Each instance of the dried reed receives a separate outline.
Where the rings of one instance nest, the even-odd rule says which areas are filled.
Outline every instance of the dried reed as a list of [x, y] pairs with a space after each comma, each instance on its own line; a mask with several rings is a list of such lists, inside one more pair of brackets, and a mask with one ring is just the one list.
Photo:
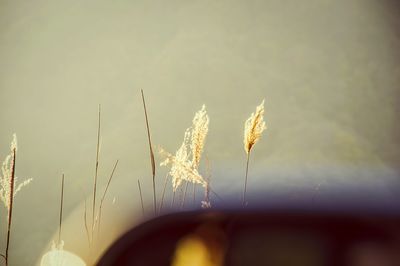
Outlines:
[[193, 202], [193, 207], [195, 205], [196, 199], [196, 184], [194, 183], [192, 183], [192, 188]]
[[142, 213], [144, 216], [144, 205], [143, 200], [141, 187], [139, 178], [138, 181], [138, 186], [140, 198], [141, 201]]
[[180, 208], [183, 209], [185, 202], [187, 191], [189, 183], [189, 182], [186, 181], [185, 184], [184, 192], [183, 195]]
[[0, 178], [0, 199], [4, 204], [8, 212], [7, 219], [7, 235], [5, 255], [1, 254], [1, 255], [5, 260], [6, 266], [8, 265], [9, 259], [9, 251], [11, 235], [11, 231], [13, 208], [14, 198], [19, 190], [24, 186], [28, 185], [32, 179], [28, 179], [26, 180], [15, 188], [15, 186], [17, 179], [15, 175], [16, 155], [17, 149], [17, 138], [14, 133], [13, 138], [10, 146], [11, 154], [7, 156], [2, 165], [2, 175]]
[[160, 148], [160, 154], [167, 158], [159, 164], [162, 166], [172, 165], [169, 173], [172, 178], [172, 184], [174, 193], [172, 202], [172, 206], [175, 199], [175, 193], [177, 189], [184, 180], [186, 182], [181, 203], [180, 208], [184, 207], [189, 182], [193, 183], [193, 202], [195, 202], [195, 185], [200, 184], [206, 187], [206, 182], [200, 174], [199, 175], [198, 168], [202, 153], [204, 149], [205, 140], [208, 132], [209, 118], [207, 114], [205, 105], [203, 105], [201, 109], [195, 115], [192, 121], [192, 126], [185, 131], [184, 139], [180, 147], [174, 155], [171, 154]]
[[196, 113], [193, 119], [192, 123], [191, 140], [192, 164], [193, 168], [197, 169], [199, 165], [201, 157], [204, 147], [205, 141], [209, 128], [209, 118], [207, 114], [205, 109], [205, 105], [203, 105], [201, 110]]
[[153, 150], [151, 140], [149, 125], [147, 112], [144, 95], [143, 90], [141, 90], [143, 104], [145, 116], [147, 131], [149, 146], [150, 155], [152, 172], [153, 190], [153, 195], [154, 211], [155, 216], [156, 214], [156, 193], [155, 174], [156, 174], [155, 169], [155, 162]]
[[171, 204], [171, 208], [173, 208], [175, 202], [176, 192], [177, 191], [173, 190], [173, 194]]
[[8, 260], [10, 239], [11, 229], [12, 217], [13, 205], [14, 195], [13, 197], [14, 191], [15, 172], [16, 152], [16, 147], [12, 147], [12, 158], [11, 165], [10, 184], [10, 191], [9, 202], [8, 221], [7, 234], [6, 251], [5, 255], [6, 261], [6, 265], [8, 265]]
[[206, 178], [207, 184], [205, 190], [204, 200], [202, 201], [201, 202], [201, 206], [204, 210], [205, 209], [211, 208], [210, 195], [210, 190], [211, 170], [211, 164], [207, 156], [206, 157]]
[[203, 178], [198, 172], [197, 169], [193, 169], [191, 165], [190, 161], [182, 161], [179, 154], [174, 156], [162, 149], [161, 148], [160, 153], [166, 157], [166, 160], [159, 165], [163, 165], [162, 166], [166, 165], [171, 164], [171, 168], [169, 173], [172, 177], [173, 189], [175, 192], [183, 180], [184, 181], [200, 184], [205, 187], [206, 186], [206, 182]]
[[58, 242], [58, 246], [59, 245], [61, 244], [61, 240], [62, 224], [63, 209], [64, 191], [64, 174], [62, 174], [61, 187], [60, 207], [59, 222]]
[[247, 185], [248, 173], [250, 154], [252, 148], [255, 144], [260, 138], [262, 133], [266, 128], [264, 120], [263, 122], [264, 110], [264, 99], [261, 104], [256, 107], [255, 113], [252, 113], [250, 117], [245, 121], [244, 138], [244, 148], [247, 155], [246, 169], [244, 187], [242, 204], [245, 206], [246, 204], [246, 195]]
[[95, 222], [96, 199], [97, 182], [98, 176], [99, 157], [100, 141], [101, 118], [101, 105], [99, 105], [98, 110], [98, 120], [97, 137], [96, 154], [95, 173], [94, 177], [93, 194], [92, 216], [91, 235], [91, 240], [93, 243], [94, 238]]
[[85, 198], [84, 205], [84, 224], [87, 237], [89, 246], [90, 249], [91, 246], [91, 242], [89, 230], [87, 220], [87, 202]]
[[165, 193], [168, 180], [169, 174], [167, 173], [165, 177], [165, 179], [163, 189], [161, 200], [159, 208], [159, 212], [160, 214], [163, 206], [163, 205]]
[[[198, 168], [202, 152], [203, 152], [205, 140], [208, 132], [209, 118], [205, 109], [205, 105], [203, 105], [201, 110], [196, 113], [192, 122], [192, 126], [185, 131], [184, 139], [180, 147], [175, 154], [175, 156], [160, 148], [160, 154], [167, 158], [159, 165], [163, 166], [172, 165], [169, 173], [172, 177], [172, 183], [174, 192], [178, 188], [183, 181], [191, 182], [195, 184], [201, 184], [205, 187], [206, 183], [202, 176], [198, 172]], [[181, 204], [183, 207], [187, 189], [187, 184], [186, 184], [183, 199]]]
[[99, 238], [100, 234], [100, 226], [101, 220], [102, 208], [105, 197], [112, 179], [114, 175], [114, 173], [117, 167], [119, 160], [116, 160], [116, 161], [113, 168], [109, 178], [103, 194], [101, 198], [99, 207], [98, 216], [98, 217], [97, 227], [98, 231], [97, 233]]

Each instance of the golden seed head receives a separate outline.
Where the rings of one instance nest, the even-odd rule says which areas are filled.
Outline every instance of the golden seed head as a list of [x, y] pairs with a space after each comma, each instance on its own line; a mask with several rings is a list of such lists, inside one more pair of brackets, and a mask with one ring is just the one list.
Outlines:
[[184, 139], [182, 144], [175, 154], [175, 156], [161, 149], [159, 153], [167, 158], [159, 165], [164, 166], [171, 165], [170, 174], [172, 177], [172, 185], [175, 192], [183, 180], [194, 183], [197, 183], [206, 186], [206, 182], [203, 177], [199, 174], [198, 169], [202, 152], [203, 152], [205, 140], [208, 132], [209, 118], [206, 112], [205, 104], [203, 105], [201, 110], [197, 111], [192, 122], [192, 127], [188, 128], [185, 133]]
[[195, 115], [192, 122], [191, 144], [192, 158], [193, 167], [197, 169], [199, 165], [202, 152], [203, 152], [205, 141], [208, 131], [209, 122], [209, 118], [207, 114], [205, 105], [203, 105], [201, 110], [198, 111]]
[[248, 154], [254, 145], [260, 138], [262, 133], [266, 128], [266, 127], [263, 116], [264, 116], [264, 99], [261, 104], [257, 107], [255, 113], [252, 113], [250, 117], [245, 121], [244, 136], [244, 148], [247, 154]]
[[179, 187], [181, 183], [185, 180], [189, 182], [201, 184], [201, 185], [205, 186], [206, 183], [202, 176], [198, 173], [197, 169], [193, 168], [192, 160], [189, 161], [188, 144], [190, 137], [190, 132], [188, 128], [185, 133], [184, 140], [181, 146], [174, 155], [171, 154], [160, 148], [160, 154], [166, 157], [164, 161], [159, 164], [162, 166], [172, 165], [169, 173], [172, 177], [172, 184], [174, 191]]

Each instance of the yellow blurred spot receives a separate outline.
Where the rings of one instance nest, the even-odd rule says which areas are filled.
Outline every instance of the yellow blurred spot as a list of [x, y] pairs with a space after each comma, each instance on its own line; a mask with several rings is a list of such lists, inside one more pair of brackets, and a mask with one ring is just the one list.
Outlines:
[[185, 266], [189, 265], [194, 266], [218, 266], [222, 265], [222, 258], [221, 253], [206, 246], [206, 244], [198, 237], [192, 235], [185, 238], [180, 241], [177, 246], [174, 257], [173, 261], [172, 266]]

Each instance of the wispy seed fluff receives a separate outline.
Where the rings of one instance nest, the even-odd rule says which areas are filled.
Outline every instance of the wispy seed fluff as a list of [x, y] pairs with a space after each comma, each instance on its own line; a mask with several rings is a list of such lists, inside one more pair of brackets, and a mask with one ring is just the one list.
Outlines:
[[189, 158], [188, 147], [188, 143], [190, 136], [190, 130], [186, 130], [184, 140], [180, 148], [176, 152], [175, 156], [167, 152], [161, 148], [159, 153], [167, 158], [159, 164], [162, 166], [172, 165], [169, 173], [172, 178], [172, 183], [173, 189], [175, 192], [180, 185], [184, 180], [189, 182], [196, 183], [206, 186], [206, 183], [202, 176], [198, 173], [197, 169], [193, 168], [192, 162]]
[[[13, 137], [10, 148], [11, 154], [8, 155], [2, 163], [0, 181], [0, 199], [4, 204], [8, 211], [10, 210], [11, 192], [11, 182], [14, 181], [14, 184], [16, 184], [18, 179], [16, 176], [13, 181], [12, 178], [11, 174], [14, 163], [15, 163], [14, 158], [14, 154], [17, 150], [17, 138], [15, 133]], [[13, 198], [21, 189], [21, 188], [29, 184], [32, 180], [31, 178], [26, 180], [22, 183], [17, 186], [13, 193]]]
[[185, 133], [184, 140], [181, 146], [176, 152], [175, 156], [160, 148], [160, 154], [167, 158], [159, 165], [164, 166], [171, 165], [170, 174], [172, 177], [172, 185], [175, 192], [183, 180], [194, 183], [198, 183], [205, 187], [207, 183], [201, 175], [199, 174], [198, 169], [202, 152], [203, 152], [205, 140], [208, 132], [209, 118], [205, 109], [205, 105], [203, 105], [201, 110], [196, 113], [192, 122], [192, 127], [187, 129]]
[[252, 113], [250, 117], [245, 121], [244, 136], [244, 148], [247, 154], [248, 154], [254, 145], [260, 138], [262, 134], [262, 132], [267, 128], [263, 119], [264, 113], [264, 99], [260, 105], [256, 107], [256, 109], [255, 113]]
[[197, 169], [199, 165], [201, 156], [204, 148], [205, 141], [208, 131], [209, 122], [209, 118], [207, 114], [205, 109], [205, 105], [203, 105], [201, 110], [196, 113], [193, 119], [192, 124], [193, 122], [192, 128], [191, 139], [192, 161], [193, 167]]

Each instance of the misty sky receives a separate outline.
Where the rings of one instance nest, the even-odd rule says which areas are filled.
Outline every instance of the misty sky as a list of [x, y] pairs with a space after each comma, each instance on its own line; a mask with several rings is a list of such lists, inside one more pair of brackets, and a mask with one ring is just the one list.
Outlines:
[[[150, 167], [140, 88], [145, 91], [154, 144], [173, 152], [178, 148], [195, 112], [205, 103], [210, 117], [210, 129], [205, 152], [212, 164], [212, 183], [216, 192], [239, 197], [243, 184], [245, 153], [243, 149], [243, 123], [260, 102], [265, 99], [267, 131], [253, 149], [248, 190], [275, 197], [307, 202], [304, 196], [319, 184], [321, 201], [329, 202], [338, 198], [337, 191], [342, 190], [354, 196], [355, 201], [362, 201], [368, 193], [371, 203], [391, 205], [400, 202], [397, 192], [400, 188], [400, 128], [399, 124], [400, 98], [400, 31], [399, 8], [395, 1], [334, 0], [286, 1], [103, 1], [16, 1], [0, 0], [0, 151], [1, 161], [7, 155], [13, 132], [17, 133], [19, 146], [16, 175], [21, 179], [33, 177], [35, 181], [16, 196], [11, 252], [12, 264], [29, 265], [35, 263], [46, 249], [57, 229], [60, 174], [66, 174], [65, 231], [66, 248], [86, 257], [81, 248], [87, 246], [82, 220], [82, 207], [85, 198], [90, 196], [94, 171], [98, 104], [102, 105], [102, 129], [99, 182], [102, 189], [116, 159], [120, 162], [108, 195], [110, 203], [115, 196], [117, 203], [108, 205], [104, 225], [113, 227], [110, 234], [115, 236], [126, 230], [130, 220], [140, 215], [136, 182], [142, 179], [146, 202], [151, 203]], [[0, 208], [1, 238], [5, 238], [4, 207]], [[166, 169], [158, 167], [158, 181], [162, 184]], [[1, 251], [5, 241], [0, 240]]]

